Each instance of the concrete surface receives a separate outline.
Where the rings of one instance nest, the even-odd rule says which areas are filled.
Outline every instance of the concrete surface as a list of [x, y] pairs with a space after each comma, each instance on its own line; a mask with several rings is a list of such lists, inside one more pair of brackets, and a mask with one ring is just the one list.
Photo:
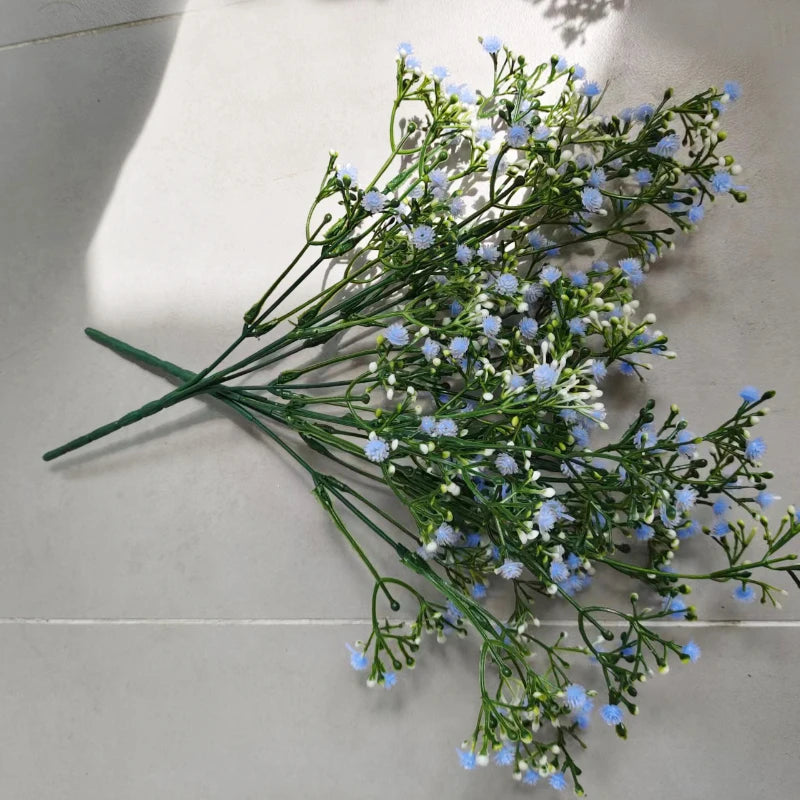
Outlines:
[[[296, 249], [306, 206], [331, 146], [367, 174], [382, 160], [396, 41], [410, 39], [426, 64], [443, 63], [463, 79], [479, 86], [489, 67], [474, 38], [492, 31], [532, 58], [563, 52], [611, 85], [610, 107], [652, 99], [668, 84], [680, 95], [737, 78], [745, 95], [724, 122], [751, 193], [747, 206], [714, 209], [700, 231], [654, 270], [643, 299], [680, 354], [616, 407], [618, 421], [649, 396], [679, 404], [696, 431], [715, 422], [745, 382], [779, 390], [763, 428], [778, 495], [797, 501], [800, 361], [791, 348], [800, 286], [793, 240], [798, 165], [800, 4], [795, 2], [563, 0], [250, 0], [43, 3], [8, 0], [0, 33], [0, 242], [0, 331], [7, 347], [0, 365], [3, 456], [0, 460], [0, 798], [14, 800], [314, 798], [464, 798], [525, 793], [495, 769], [469, 774], [458, 771], [453, 749], [474, 724], [474, 656], [468, 644], [437, 649], [391, 693], [369, 693], [349, 669], [343, 642], [357, 638], [368, 609], [369, 578], [309, 495], [304, 477], [259, 439], [202, 401], [175, 408], [93, 448], [49, 466], [38, 460], [43, 450], [162, 394], [165, 383], [88, 342], [81, 330], [91, 324], [189, 367], [201, 367], [234, 336], [240, 314]], [[704, 646], [703, 660], [647, 684], [628, 743], [597, 729], [584, 761], [590, 798], [794, 798], [798, 779], [800, 603], [794, 593], [781, 612], [733, 605], [724, 586], [697, 597], [706, 624], [681, 633]], [[559, 607], [542, 616], [567, 618]]]

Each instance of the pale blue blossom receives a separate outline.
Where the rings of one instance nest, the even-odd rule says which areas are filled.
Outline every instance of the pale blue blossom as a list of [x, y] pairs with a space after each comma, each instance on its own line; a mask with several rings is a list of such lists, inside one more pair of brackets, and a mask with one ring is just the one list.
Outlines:
[[514, 458], [509, 453], [499, 453], [495, 459], [495, 465], [499, 473], [504, 476], [508, 476], [513, 475], [519, 472], [519, 467]]
[[371, 214], [383, 211], [387, 200], [386, 196], [376, 190], [371, 190], [364, 195], [361, 202], [362, 208]]
[[668, 158], [673, 156], [680, 149], [681, 143], [680, 137], [674, 133], [663, 136], [649, 151], [661, 157]]
[[357, 186], [358, 174], [356, 167], [349, 163], [337, 169], [337, 176], [338, 180], [344, 183], [346, 178], [349, 182], [352, 187]]
[[633, 256], [619, 260], [618, 264], [633, 286], [638, 286], [646, 279], [642, 269], [641, 261]]
[[469, 264], [474, 255], [474, 251], [468, 246], [464, 244], [459, 244], [456, 249], [456, 261], [463, 265]]
[[494, 571], [505, 579], [508, 580], [513, 580], [517, 578], [522, 574], [523, 568], [523, 564], [520, 562], [511, 560], [506, 558], [501, 566], [500, 566]]
[[491, 338], [495, 338], [499, 335], [501, 328], [501, 318], [498, 316], [488, 316], [483, 321], [482, 328], [485, 335]]
[[403, 347], [409, 343], [410, 338], [408, 330], [399, 322], [395, 322], [386, 327], [383, 332], [384, 337], [392, 346], [399, 347]]
[[502, 49], [503, 43], [499, 37], [495, 35], [489, 35], [483, 39], [482, 46], [485, 51], [490, 54], [496, 54]]
[[423, 354], [427, 361], [430, 361], [439, 355], [441, 350], [441, 345], [437, 342], [428, 337], [425, 341], [421, 348]]
[[560, 372], [551, 365], [546, 363], [535, 366], [533, 372], [533, 380], [535, 385], [540, 391], [553, 388], [559, 379]]
[[612, 726], [620, 724], [624, 717], [622, 709], [618, 704], [606, 704], [600, 708], [600, 715], [602, 719], [607, 725]]
[[521, 336], [526, 339], [534, 339], [538, 331], [538, 324], [536, 320], [530, 317], [524, 316], [520, 320], [518, 324]]
[[529, 136], [528, 128], [524, 125], [520, 124], [515, 124], [510, 127], [506, 137], [506, 140], [510, 147], [519, 148], [523, 148], [527, 143]]
[[583, 208], [592, 213], [595, 213], [601, 209], [603, 204], [603, 197], [600, 191], [593, 186], [587, 186], [581, 192], [581, 199]]
[[346, 647], [350, 653], [350, 663], [352, 668], [357, 671], [363, 671], [368, 667], [369, 661], [365, 654], [360, 650], [353, 647], [348, 643], [346, 643]]
[[379, 437], [377, 438], [368, 440], [363, 449], [366, 456], [371, 462], [380, 463], [384, 461], [389, 457], [390, 451], [388, 443], [383, 439]]
[[758, 437], [749, 441], [748, 442], [745, 449], [745, 457], [752, 461], [760, 460], [766, 452], [766, 444], [763, 438]]
[[467, 337], [461, 336], [457, 336], [452, 338], [449, 345], [450, 352], [453, 358], [460, 360], [466, 355], [469, 347], [470, 341]]
[[433, 228], [425, 224], [415, 227], [412, 233], [412, 242], [415, 248], [421, 250], [427, 249], [434, 243], [435, 235]]

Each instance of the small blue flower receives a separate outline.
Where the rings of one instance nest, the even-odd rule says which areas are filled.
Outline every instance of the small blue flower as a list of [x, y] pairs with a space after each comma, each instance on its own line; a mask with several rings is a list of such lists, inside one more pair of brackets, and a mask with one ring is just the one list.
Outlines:
[[577, 446], [583, 448], [588, 447], [590, 440], [590, 436], [589, 432], [584, 426], [579, 425], [572, 428], [571, 432]]
[[587, 181], [590, 186], [597, 188], [601, 186], [606, 180], [606, 174], [603, 168], [597, 167], [592, 169], [590, 173]]
[[375, 213], [383, 211], [387, 199], [383, 194], [376, 190], [371, 190], [364, 195], [361, 202], [362, 207], [369, 213]]
[[494, 138], [495, 132], [490, 125], [483, 125], [476, 129], [475, 133], [476, 139], [480, 142], [489, 142]]
[[561, 269], [551, 265], [546, 265], [541, 271], [539, 276], [541, 281], [544, 283], [551, 284], [555, 283], [558, 279], [562, 277]]
[[711, 535], [717, 538], [722, 538], [730, 532], [730, 528], [729, 524], [725, 519], [719, 518], [714, 523], [711, 530]]
[[383, 684], [385, 689], [389, 690], [396, 685], [397, 681], [397, 677], [396, 673], [392, 672], [385, 672], [383, 678]]
[[646, 168], [641, 168], [634, 173], [634, 177], [639, 185], [643, 186], [646, 185], [652, 181], [652, 174], [650, 170]]
[[438, 420], [435, 427], [434, 435], [452, 437], [458, 436], [459, 431], [456, 422], [450, 418], [443, 418]]
[[558, 791], [564, 790], [567, 785], [567, 781], [563, 773], [564, 772], [555, 772], [550, 775], [549, 779], [549, 783], [552, 788]]
[[461, 336], [457, 336], [452, 338], [449, 344], [449, 349], [453, 359], [460, 360], [464, 358], [469, 348], [470, 341], [467, 337]]
[[476, 766], [476, 756], [473, 750], [459, 750], [457, 752], [461, 766], [467, 770], [473, 770]]
[[435, 236], [433, 228], [427, 225], [420, 225], [415, 227], [412, 233], [412, 241], [414, 248], [421, 250], [428, 249], [434, 242]]
[[752, 586], [748, 584], [739, 586], [733, 591], [732, 596], [738, 601], [744, 603], [752, 603], [756, 598], [756, 593]]
[[635, 120], [639, 122], [645, 122], [651, 118], [655, 112], [655, 109], [653, 105], [648, 103], [644, 103], [635, 108], [632, 113]]
[[553, 388], [559, 379], [560, 372], [551, 365], [544, 363], [536, 366], [533, 371], [533, 381], [539, 391]]
[[369, 661], [365, 654], [361, 651], [354, 648], [348, 643], [346, 643], [346, 647], [350, 653], [350, 663], [352, 668], [357, 671], [363, 671], [368, 667]]
[[422, 63], [420, 59], [416, 55], [411, 55], [405, 59], [407, 69], [413, 70], [421, 67]]
[[458, 262], [463, 265], [469, 264], [474, 255], [474, 251], [469, 246], [461, 244], [456, 247], [456, 255], [455, 257]]
[[488, 316], [483, 320], [482, 329], [485, 335], [491, 338], [495, 338], [499, 335], [501, 328], [501, 318], [498, 316]]
[[546, 125], [541, 123], [535, 127], [533, 131], [533, 137], [535, 141], [542, 141], [546, 140], [550, 137], [551, 133], [551, 129]]
[[645, 276], [642, 270], [642, 266], [639, 259], [633, 257], [629, 257], [619, 261], [618, 264], [633, 286], [638, 286], [645, 280]]
[[749, 385], [742, 388], [739, 395], [743, 401], [749, 404], [757, 402], [761, 397], [761, 392], [754, 386]]
[[587, 287], [589, 280], [586, 273], [579, 271], [569, 272], [570, 283], [571, 282], [573, 286], [580, 288]]
[[603, 204], [603, 197], [600, 191], [596, 188], [592, 186], [587, 186], [581, 192], [581, 199], [583, 208], [592, 213], [595, 213], [601, 209]]
[[485, 598], [488, 592], [486, 585], [481, 583], [477, 583], [472, 586], [471, 594], [474, 599], [481, 599]]
[[697, 498], [697, 491], [690, 487], [680, 487], [675, 491], [674, 498], [676, 507], [679, 512], [683, 512], [687, 511], [693, 507]]
[[495, 284], [495, 288], [498, 293], [505, 296], [513, 295], [518, 291], [519, 285], [519, 281], [517, 277], [510, 273], [503, 273], [497, 277]]
[[684, 619], [688, 613], [688, 608], [682, 599], [678, 597], [672, 597], [665, 601], [664, 607], [666, 611], [670, 612], [669, 617], [673, 619]]
[[522, 777], [522, 783], [526, 785], [532, 786], [537, 784], [540, 778], [539, 773], [536, 771], [531, 769], [527, 769]]
[[516, 748], [510, 744], [506, 744], [495, 754], [494, 759], [495, 763], [499, 766], [508, 766], [514, 763], [516, 758]]
[[509, 476], [519, 472], [519, 467], [514, 458], [509, 453], [499, 453], [495, 459], [495, 465], [499, 473], [504, 476]]
[[595, 382], [598, 383], [606, 377], [607, 373], [607, 368], [603, 361], [598, 360], [594, 360], [591, 365], [590, 369]]
[[721, 516], [725, 514], [730, 508], [730, 504], [723, 498], [719, 498], [713, 503], [712, 510], [715, 515]]
[[584, 336], [586, 333], [586, 325], [581, 318], [577, 317], [568, 320], [568, 329], [571, 334], [578, 336]]
[[436, 419], [432, 416], [427, 415], [420, 418], [420, 428], [425, 434], [429, 435], [433, 435], [435, 430], [436, 424]]
[[615, 726], [621, 723], [624, 717], [622, 709], [619, 705], [613, 704], [606, 704], [600, 708], [600, 716], [605, 723], [610, 726]]
[[401, 323], [395, 322], [386, 327], [383, 332], [385, 339], [392, 345], [396, 347], [402, 347], [408, 344], [410, 339], [408, 331]]
[[729, 172], [722, 171], [720, 172], [716, 172], [712, 178], [711, 185], [714, 192], [719, 193], [725, 193], [730, 191], [733, 187], [732, 177]]
[[555, 245], [557, 243], [549, 239], [536, 231], [532, 231], [527, 237], [528, 241], [532, 248], [539, 250], [545, 250], [547, 255], [557, 255], [561, 249]]
[[527, 143], [529, 136], [529, 131], [526, 125], [520, 124], [515, 124], [510, 127], [506, 137], [506, 140], [510, 147], [517, 148], [523, 148]]
[[691, 207], [687, 213], [687, 217], [692, 224], [696, 224], [703, 219], [705, 214], [705, 210], [702, 204], [698, 204]]
[[766, 444], [762, 437], [758, 437], [749, 441], [748, 442], [745, 449], [745, 454], [746, 458], [752, 461], [760, 460], [766, 452]]
[[441, 350], [441, 345], [428, 337], [420, 348], [427, 361], [429, 361], [438, 356]]
[[668, 158], [673, 156], [680, 149], [681, 143], [680, 138], [676, 133], [664, 135], [649, 151], [661, 157]]
[[636, 538], [640, 541], [647, 541], [653, 538], [655, 534], [655, 531], [653, 527], [642, 522], [635, 530]]
[[687, 656], [691, 663], [695, 663], [701, 658], [701, 648], [692, 639], [688, 643], [681, 648], [681, 653]]
[[779, 497], [766, 490], [762, 490], [756, 495], [755, 500], [762, 509], [769, 507], [775, 500], [780, 499]]
[[526, 339], [533, 339], [536, 335], [538, 331], [538, 324], [536, 320], [530, 317], [522, 317], [518, 324], [521, 336]]
[[527, 383], [525, 377], [517, 374], [516, 373], [512, 373], [509, 380], [509, 388], [512, 390], [517, 390], [523, 388]]
[[456, 317], [464, 310], [462, 305], [458, 300], [454, 300], [451, 304], [449, 309], [451, 317]]
[[734, 81], [729, 81], [725, 83], [723, 88], [725, 93], [728, 95], [731, 101], [736, 101], [741, 97], [742, 91], [741, 87], [739, 83]]
[[397, 47], [397, 52], [401, 57], [405, 57], [412, 54], [414, 51], [412, 44], [404, 41], [399, 43]]
[[478, 253], [479, 257], [493, 264], [498, 259], [500, 254], [499, 249], [494, 245], [488, 244], [484, 244], [479, 247]]
[[432, 77], [438, 82], [440, 82], [446, 78], [449, 74], [449, 70], [444, 66], [436, 66], [432, 68], [431, 73]]
[[431, 183], [438, 188], [446, 188], [448, 181], [447, 171], [442, 168], [438, 168], [431, 171], [428, 176]]
[[512, 580], [517, 578], [522, 574], [523, 566], [522, 562], [513, 561], [507, 558], [506, 558], [502, 564], [494, 571], [506, 580]]
[[371, 462], [380, 463], [384, 461], [389, 457], [390, 451], [388, 443], [383, 439], [379, 437], [377, 438], [368, 440], [363, 449], [366, 456]]
[[463, 197], [457, 196], [450, 199], [449, 206], [449, 210], [452, 216], [457, 218], [463, 216], [466, 211], [466, 202]]
[[549, 571], [550, 576], [553, 581], [557, 583], [565, 581], [570, 577], [569, 569], [562, 561], [555, 561], [551, 563]]
[[577, 63], [573, 65], [573, 75], [574, 79], [579, 80], [584, 80], [586, 73], [585, 68]]
[[677, 449], [680, 454], [691, 458], [696, 454], [697, 448], [693, 441], [695, 437], [693, 433], [685, 429], [679, 431], [676, 438], [678, 443]]
[[458, 539], [458, 534], [450, 524], [446, 523], [442, 523], [435, 532], [436, 542], [440, 545], [454, 545]]
[[573, 710], [582, 708], [588, 699], [587, 697], [585, 688], [578, 684], [571, 684], [566, 687], [565, 696], [566, 704]]
[[690, 538], [700, 532], [700, 526], [698, 522], [692, 519], [687, 525], [676, 530], [676, 532], [678, 539], [683, 540]]
[[357, 169], [352, 165], [348, 163], [337, 170], [337, 177], [339, 181], [344, 182], [345, 178], [349, 179], [350, 185], [354, 187], [357, 185], [358, 173]]
[[594, 81], [585, 81], [579, 89], [579, 93], [587, 97], [593, 97], [599, 95], [601, 91], [600, 87], [598, 83]]
[[556, 72], [565, 72], [568, 68], [568, 63], [564, 56], [559, 56], [555, 65]]
[[569, 569], [574, 571], [578, 569], [582, 566], [582, 559], [578, 555], [574, 553], [570, 553], [566, 559], [565, 562], [569, 568]]
[[490, 54], [495, 54], [499, 52], [503, 45], [502, 39], [495, 35], [489, 35], [483, 39], [482, 46], [485, 51]]

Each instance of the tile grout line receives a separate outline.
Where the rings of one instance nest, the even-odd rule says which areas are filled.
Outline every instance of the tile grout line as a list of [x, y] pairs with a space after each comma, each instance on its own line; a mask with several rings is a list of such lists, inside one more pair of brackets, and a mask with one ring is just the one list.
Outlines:
[[219, 7], [214, 6], [185, 9], [181, 11], [150, 17], [124, 21], [107, 25], [49, 35], [0, 45], [0, 52], [22, 48], [27, 46], [45, 44], [68, 39], [114, 31], [182, 18], [191, 14], [220, 10], [231, 6], [240, 5], [252, 0], [234, 0]]
[[[151, 618], [62, 618], [0, 617], [0, 625], [55, 626], [143, 626], [250, 627], [332, 627], [350, 625], [372, 625], [372, 619], [342, 618]], [[800, 628], [800, 620], [699, 620], [695, 621], [677, 620], [656, 620], [649, 622], [652, 627], [673, 628], [677, 627], [708, 628]], [[571, 627], [577, 624], [575, 620], [541, 620], [540, 627]], [[618, 619], [602, 623], [608, 627], [618, 628], [627, 627], [627, 623]]]
[[110, 32], [178, 18], [192, 12], [184, 11], [152, 17], [116, 23], [104, 26], [67, 32], [0, 45], [0, 52], [11, 50], [33, 45], [37, 45], [106, 32]]

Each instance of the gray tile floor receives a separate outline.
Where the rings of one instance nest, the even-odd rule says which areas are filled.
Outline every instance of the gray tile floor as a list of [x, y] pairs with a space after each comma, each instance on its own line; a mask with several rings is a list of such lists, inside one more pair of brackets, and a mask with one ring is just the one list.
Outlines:
[[[240, 313], [293, 251], [306, 203], [331, 145], [367, 172], [380, 162], [396, 40], [413, 40], [426, 63], [439, 62], [476, 84], [487, 72], [474, 36], [495, 31], [531, 57], [564, 51], [611, 84], [610, 105], [649, 99], [670, 83], [681, 94], [736, 77], [746, 94], [726, 125], [752, 198], [745, 207], [715, 209], [702, 230], [653, 272], [644, 300], [682, 355], [620, 401], [617, 420], [650, 396], [679, 404], [698, 430], [718, 417], [744, 382], [779, 390], [763, 428], [778, 494], [797, 501], [800, 361], [790, 349], [800, 285], [791, 238], [799, 159], [797, 90], [800, 7], [795, 1], [591, 2], [462, 0], [457, 7], [442, 0], [296, 0], [33, 3], [8, 0], [0, 34], [2, 308], [0, 518], [0, 799], [41, 800], [252, 798], [463, 798], [524, 793], [494, 769], [468, 775], [456, 769], [454, 748], [473, 724], [474, 654], [469, 643], [436, 647], [393, 693], [367, 691], [348, 667], [343, 642], [358, 638], [371, 584], [309, 495], [304, 479], [273, 450], [202, 402], [175, 408], [94, 449], [51, 466], [37, 459], [46, 448], [158, 395], [164, 383], [86, 341], [81, 328], [91, 323], [188, 366], [199, 366], [228, 342]], [[702, 643], [703, 660], [648, 683], [626, 744], [606, 730], [594, 730], [584, 764], [589, 795], [598, 798], [792, 798], [798, 795], [800, 601], [792, 594], [781, 612], [735, 606], [724, 586], [696, 598], [706, 623], [677, 633]], [[554, 621], [569, 615], [555, 607], [541, 615]]]

